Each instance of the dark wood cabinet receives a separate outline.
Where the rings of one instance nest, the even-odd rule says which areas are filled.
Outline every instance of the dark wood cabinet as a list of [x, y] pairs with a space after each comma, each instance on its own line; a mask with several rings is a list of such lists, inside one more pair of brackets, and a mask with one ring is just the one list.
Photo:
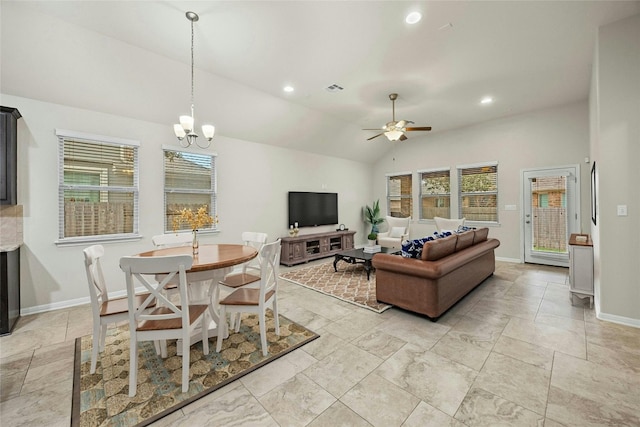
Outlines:
[[20, 247], [12, 251], [0, 252], [0, 335], [10, 334], [14, 326], [20, 315]]
[[17, 204], [17, 120], [22, 116], [16, 108], [0, 106], [0, 204], [5, 205], [13, 205]]
[[[17, 205], [17, 120], [22, 116], [16, 108], [0, 106], [0, 205]], [[0, 255], [0, 335], [10, 334], [20, 314], [20, 251], [19, 244], [14, 245], [3, 245]], [[11, 232], [15, 233], [15, 226], [7, 227], [2, 222], [1, 233]]]
[[355, 231], [335, 231], [337, 232], [320, 233], [304, 235], [293, 237], [285, 237], [281, 238], [281, 256], [280, 263], [284, 265], [289, 266], [307, 262], [313, 260], [332, 256], [339, 252], [354, 248], [353, 245]]

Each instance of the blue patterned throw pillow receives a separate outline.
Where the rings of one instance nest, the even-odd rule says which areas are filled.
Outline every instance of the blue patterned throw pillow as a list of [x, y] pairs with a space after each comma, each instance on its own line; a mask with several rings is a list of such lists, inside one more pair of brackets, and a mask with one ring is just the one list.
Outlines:
[[450, 231], [444, 231], [440, 233], [441, 232], [436, 231], [434, 234], [435, 238], [442, 238], [447, 237], [452, 235], [452, 232]]
[[474, 230], [476, 230], [476, 227], [472, 227], [464, 226], [460, 225], [456, 231], [457, 234], [467, 231]]
[[422, 250], [425, 242], [432, 240], [434, 240], [434, 238], [430, 236], [424, 238], [409, 240], [405, 240], [402, 244], [402, 250], [401, 255], [406, 258], [414, 258], [418, 259], [422, 257], [421, 256]]

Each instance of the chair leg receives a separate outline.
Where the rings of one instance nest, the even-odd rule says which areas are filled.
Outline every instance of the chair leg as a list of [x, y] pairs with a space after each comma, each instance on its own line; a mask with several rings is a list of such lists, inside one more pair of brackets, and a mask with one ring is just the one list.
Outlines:
[[209, 345], [208, 330], [209, 322], [208, 315], [208, 311], [205, 311], [202, 316], [201, 323], [202, 336], [203, 352], [204, 356], [209, 354]]
[[101, 324], [100, 343], [100, 350], [101, 352], [104, 351], [105, 344], [106, 338], [108, 324], [103, 324], [102, 326]]
[[182, 392], [185, 393], [189, 390], [189, 368], [190, 346], [190, 339], [189, 334], [183, 334], [182, 343]]
[[262, 351], [262, 355], [266, 357], [268, 352], [266, 334], [266, 323], [265, 312], [263, 309], [259, 314], [259, 324], [261, 340]]
[[235, 332], [239, 332], [241, 324], [241, 313], [239, 312], [230, 317], [233, 319], [235, 316]]
[[137, 388], [137, 371], [138, 367], [137, 358], [137, 339], [135, 333], [132, 333], [130, 339], [130, 358], [129, 381], [129, 397], [134, 397], [136, 394]]
[[160, 352], [161, 358], [165, 359], [168, 357], [167, 348], [167, 341], [165, 340], [160, 340], [159, 344], [160, 346]]
[[101, 327], [94, 322], [93, 328], [92, 347], [91, 365], [90, 372], [92, 374], [96, 372], [98, 352], [99, 348], [101, 339], [100, 335]]
[[275, 325], [275, 332], [278, 337], [279, 335], [279, 326], [280, 328], [279, 321], [279, 316], [278, 311], [277, 300], [275, 297], [273, 300], [273, 305], [272, 309], [274, 317]]
[[216, 353], [221, 351], [223, 337], [225, 337], [226, 321], [226, 309], [224, 305], [220, 306], [219, 316], [220, 320], [217, 326], [217, 334]]

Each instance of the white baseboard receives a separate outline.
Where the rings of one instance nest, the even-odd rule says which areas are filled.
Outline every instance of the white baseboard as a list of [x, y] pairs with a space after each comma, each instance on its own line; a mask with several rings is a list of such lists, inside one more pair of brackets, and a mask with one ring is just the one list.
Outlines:
[[495, 260], [498, 261], [522, 264], [522, 262], [520, 259], [510, 258], [500, 257], [496, 257]]
[[600, 312], [598, 307], [596, 305], [596, 317], [600, 320], [606, 321], [636, 328], [640, 328], [640, 319], [635, 319], [616, 315], [605, 313]]
[[[40, 313], [57, 310], [64, 309], [87, 304], [91, 304], [89, 296], [80, 298], [53, 303], [36, 306], [21, 308], [20, 311], [20, 315], [23, 316]], [[117, 298], [126, 296], [126, 290], [121, 290], [119, 291], [109, 292], [110, 297], [114, 297]], [[142, 287], [136, 288], [136, 292], [143, 292], [146, 290]]]

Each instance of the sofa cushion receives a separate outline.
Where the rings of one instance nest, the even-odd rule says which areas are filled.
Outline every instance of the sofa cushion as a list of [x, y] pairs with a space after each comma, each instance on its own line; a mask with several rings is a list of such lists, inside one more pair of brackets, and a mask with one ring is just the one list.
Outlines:
[[487, 240], [488, 236], [489, 229], [486, 227], [482, 228], [479, 228], [474, 231], [475, 235], [474, 237], [473, 244], [476, 244], [480, 242], [485, 241]]
[[410, 240], [406, 240], [402, 242], [402, 249], [401, 256], [407, 258], [413, 258], [420, 259], [423, 247], [426, 241], [435, 240], [430, 236], [422, 238]]
[[456, 234], [424, 243], [422, 250], [421, 259], [427, 261], [434, 261], [454, 253], [458, 237]]
[[473, 231], [464, 231], [466, 232], [459, 233], [455, 249], [456, 252], [460, 251], [468, 247], [472, 246], [474, 242], [475, 232]]

